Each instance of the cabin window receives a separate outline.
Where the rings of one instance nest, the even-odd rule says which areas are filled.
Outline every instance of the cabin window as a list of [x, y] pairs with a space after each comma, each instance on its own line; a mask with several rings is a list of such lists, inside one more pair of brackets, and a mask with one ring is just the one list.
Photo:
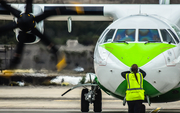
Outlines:
[[160, 32], [161, 30], [161, 34], [164, 42], [173, 43], [175, 44], [175, 42], [171, 35], [170, 35], [166, 29], [161, 29]]
[[103, 42], [106, 43], [107, 42], [111, 42], [115, 31], [115, 29], [110, 29], [108, 33], [105, 35], [104, 40]]
[[159, 34], [157, 29], [139, 29], [139, 41], [148, 41], [157, 42], [161, 42]]
[[113, 42], [127, 41], [135, 41], [135, 29], [118, 29], [117, 31]]

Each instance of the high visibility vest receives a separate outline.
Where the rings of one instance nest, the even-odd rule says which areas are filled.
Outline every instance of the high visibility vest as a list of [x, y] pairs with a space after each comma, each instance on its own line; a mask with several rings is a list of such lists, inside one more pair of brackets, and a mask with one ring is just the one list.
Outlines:
[[[126, 101], [131, 101], [140, 100], [144, 100], [144, 95], [143, 82], [143, 78], [142, 73], [136, 73], [137, 77], [137, 80], [136, 79], [134, 73], [128, 73], [127, 75], [126, 73], [127, 86], [126, 97]], [[138, 83], [137, 81], [138, 80]]]

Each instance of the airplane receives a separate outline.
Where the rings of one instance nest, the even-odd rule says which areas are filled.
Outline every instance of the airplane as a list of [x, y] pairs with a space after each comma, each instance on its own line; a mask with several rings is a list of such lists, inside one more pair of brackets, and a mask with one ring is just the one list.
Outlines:
[[[86, 87], [82, 89], [81, 98], [81, 112], [89, 112], [89, 104], [93, 104], [95, 112], [102, 112], [102, 97], [101, 90], [110, 95], [119, 99], [123, 100], [123, 105], [125, 105], [125, 94], [127, 87], [127, 82], [121, 75], [122, 72], [130, 70], [131, 64], [137, 64], [140, 68], [146, 72], [146, 76], [143, 81], [143, 86], [146, 98], [145, 100], [149, 105], [154, 102], [156, 103], [177, 101], [180, 100], [179, 92], [180, 93], [180, 36], [180, 5], [170, 5], [170, 0], [159, 0], [159, 4], [86, 4], [32, 4], [32, 0], [27, 0], [25, 4], [15, 4], [7, 5], [5, 1], [1, 1], [0, 12], [0, 19], [7, 20], [11, 20], [14, 15], [16, 17], [12, 23], [8, 25], [11, 27], [0, 27], [0, 33], [4, 30], [15, 29], [16, 39], [22, 44], [29, 44], [36, 43], [41, 40], [42, 42], [48, 38], [43, 33], [43, 26], [44, 28], [43, 20], [45, 19], [53, 21], [60, 21], [67, 20], [68, 26], [68, 31], [71, 33], [72, 21], [113, 21], [104, 31], [98, 40], [94, 52], [94, 61], [95, 79], [90, 81], [92, 83], [80, 84], [71, 88], [61, 95], [63, 96], [70, 91], [78, 87]], [[27, 19], [27, 23], [16, 26], [21, 20], [26, 21]], [[24, 41], [18, 40], [25, 37]], [[26, 24], [29, 24], [30, 27], [27, 28]], [[27, 40], [32, 37], [33, 37], [33, 40]], [[145, 105], [144, 107], [143, 113], [145, 113]], [[90, 85], [91, 89], [87, 89]], [[23, 19], [20, 18], [22, 14]], [[6, 8], [2, 8], [3, 5]], [[9, 12], [13, 14], [11, 16]], [[18, 36], [22, 34], [22, 36]]]

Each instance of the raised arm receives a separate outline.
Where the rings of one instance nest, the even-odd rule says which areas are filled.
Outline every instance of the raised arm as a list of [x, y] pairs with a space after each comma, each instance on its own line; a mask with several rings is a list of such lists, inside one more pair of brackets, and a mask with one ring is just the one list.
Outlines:
[[146, 74], [146, 72], [141, 69], [138, 70], [143, 74], [143, 78], [145, 78]]
[[121, 75], [125, 80], [126, 78], [126, 74], [131, 72], [129, 71], [125, 71], [121, 73]]

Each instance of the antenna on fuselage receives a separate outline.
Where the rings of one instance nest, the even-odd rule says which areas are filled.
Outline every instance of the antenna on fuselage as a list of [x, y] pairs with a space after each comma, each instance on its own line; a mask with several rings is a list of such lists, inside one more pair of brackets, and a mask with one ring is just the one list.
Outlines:
[[162, 4], [160, 5], [165, 4], [170, 4], [170, 0], [159, 0], [159, 4]]
[[139, 14], [141, 14], [141, 5], [139, 5]]

